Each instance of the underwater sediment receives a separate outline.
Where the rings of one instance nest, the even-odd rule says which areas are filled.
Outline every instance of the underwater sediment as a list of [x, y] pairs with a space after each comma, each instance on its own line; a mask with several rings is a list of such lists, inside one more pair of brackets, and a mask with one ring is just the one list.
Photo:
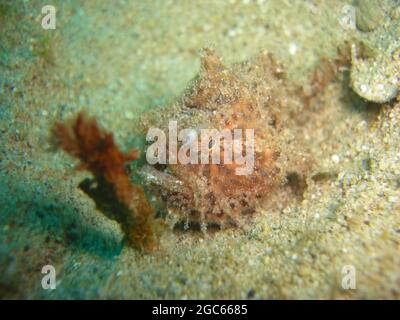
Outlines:
[[[41, 26], [41, 5], [37, 0], [18, 4], [6, 0], [0, 6], [2, 29], [0, 52], [1, 146], [0, 171], [0, 296], [6, 298], [118, 298], [123, 299], [136, 298], [248, 298], [253, 299], [286, 298], [398, 298], [400, 294], [399, 251], [400, 149], [398, 87], [399, 10], [397, 1], [386, 1], [377, 11], [371, 1], [297, 2], [273, 1], [145, 2], [91, 2], [57, 1], [57, 29], [44, 31]], [[185, 165], [181, 164], [149, 165], [146, 161], [146, 134], [153, 126], [167, 131], [169, 120], [177, 120], [180, 129], [190, 128], [185, 137], [189, 139], [206, 127], [221, 130], [254, 129], [255, 153], [253, 173], [247, 177], [234, 174], [237, 165]], [[85, 152], [107, 151], [106, 161], [117, 174], [108, 176], [106, 166], [96, 167], [101, 161], [76, 153], [77, 135], [62, 134], [70, 143], [64, 149], [86, 162], [88, 171], [74, 169], [75, 160], [62, 152], [50, 150], [51, 133], [55, 123], [61, 123], [69, 133], [82, 109], [91, 116], [83, 122], [97, 132]], [[138, 215], [119, 215], [138, 193], [135, 203], [146, 203], [143, 217], [150, 217], [151, 232], [157, 244], [151, 252], [144, 253], [126, 240], [133, 229], [132, 240], [137, 235]], [[46, 265], [55, 266], [58, 287], [54, 290], [43, 290], [41, 269]], [[342, 283], [345, 266], [353, 266], [357, 276], [356, 289], [345, 289]], [[204, 50], [199, 58], [199, 49], [210, 47], [211, 42], [216, 51]], [[117, 189], [126, 201], [118, 204]], [[133, 150], [141, 151], [124, 155], [120, 150]]]

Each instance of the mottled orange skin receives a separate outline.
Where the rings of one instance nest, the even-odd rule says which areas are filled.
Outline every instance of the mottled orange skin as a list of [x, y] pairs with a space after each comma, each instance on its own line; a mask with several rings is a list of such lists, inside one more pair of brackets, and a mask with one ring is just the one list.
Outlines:
[[[207, 164], [185, 165], [181, 164], [167, 165], [170, 179], [178, 179], [182, 184], [181, 192], [176, 190], [172, 192], [162, 186], [168, 184], [164, 175], [158, 181], [170, 212], [188, 222], [195, 221], [204, 224], [215, 224], [221, 227], [242, 225], [247, 219], [265, 199], [272, 199], [274, 194], [286, 181], [286, 174], [288, 169], [301, 171], [302, 162], [297, 155], [290, 153], [283, 155], [282, 148], [285, 144], [286, 135], [281, 134], [285, 116], [281, 111], [288, 102], [281, 78], [282, 74], [280, 68], [269, 55], [263, 55], [252, 63], [235, 66], [235, 70], [224, 66], [212, 50], [205, 50], [202, 59], [200, 75], [193, 85], [184, 95], [180, 103], [180, 111], [174, 116], [178, 118], [188, 110], [195, 115], [200, 113], [208, 128], [227, 129], [233, 133], [233, 129], [254, 129], [255, 164], [253, 173], [246, 175], [236, 175], [235, 170], [239, 165], [234, 162], [230, 164]], [[221, 150], [221, 160], [225, 150]], [[300, 176], [304, 177], [304, 172], [300, 172]], [[290, 161], [286, 160], [290, 156]]]

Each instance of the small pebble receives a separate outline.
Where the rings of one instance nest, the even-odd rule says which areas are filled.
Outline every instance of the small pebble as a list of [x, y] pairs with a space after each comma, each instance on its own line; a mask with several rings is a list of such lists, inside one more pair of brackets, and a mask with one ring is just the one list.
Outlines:
[[336, 164], [338, 164], [340, 161], [340, 159], [338, 155], [334, 154], [333, 156], [332, 154], [331, 160]]
[[356, 23], [357, 27], [360, 31], [367, 32], [373, 31], [376, 28], [383, 23], [385, 16], [385, 12], [384, 5], [381, 1], [371, 0], [363, 0], [358, 2], [356, 9]]
[[295, 55], [297, 51], [297, 45], [295, 43], [291, 43], [289, 47], [289, 52], [291, 55]]

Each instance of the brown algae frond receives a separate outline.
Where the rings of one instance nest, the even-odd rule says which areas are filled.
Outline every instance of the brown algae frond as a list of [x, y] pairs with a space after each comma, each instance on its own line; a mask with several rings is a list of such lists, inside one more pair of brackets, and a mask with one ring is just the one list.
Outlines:
[[84, 179], [79, 186], [85, 193], [95, 201], [97, 208], [107, 216], [120, 224], [129, 245], [138, 249], [150, 250], [154, 248], [155, 242], [151, 224], [154, 212], [152, 207], [146, 198], [143, 189], [130, 181], [125, 169], [125, 164], [138, 158], [139, 152], [134, 149], [127, 153], [122, 153], [115, 144], [112, 133], [107, 132], [100, 127], [95, 119], [81, 112], [74, 118], [64, 123], [56, 123], [53, 129], [54, 144], [72, 156], [78, 158], [81, 162], [77, 169], [90, 171], [95, 179]]

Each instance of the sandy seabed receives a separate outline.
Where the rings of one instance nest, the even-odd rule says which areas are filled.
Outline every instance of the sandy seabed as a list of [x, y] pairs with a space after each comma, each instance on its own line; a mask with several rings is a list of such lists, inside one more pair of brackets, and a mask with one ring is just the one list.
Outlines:
[[[345, 74], [326, 86], [314, 106], [314, 122], [304, 124], [305, 136], [309, 137], [309, 149], [315, 162], [310, 181], [300, 203], [271, 212], [260, 212], [246, 228], [225, 230], [204, 235], [168, 230], [162, 233], [158, 251], [145, 255], [121, 243], [122, 233], [118, 225], [97, 211], [94, 202], [76, 187], [89, 174], [72, 170], [75, 162], [64, 153], [50, 150], [49, 131], [55, 121], [65, 119], [83, 109], [97, 117], [103, 126], [114, 133], [117, 143], [126, 149], [140, 145], [140, 115], [152, 108], [162, 108], [180, 96], [199, 69], [199, 49], [212, 45], [227, 64], [240, 62], [267, 50], [286, 68], [287, 77], [300, 87], [309, 83], [310, 75], [323, 57], [333, 59], [342, 43], [379, 42], [373, 50], [381, 50], [385, 39], [399, 34], [398, 12], [382, 15], [379, 26], [371, 23], [371, 30], [362, 31], [356, 26], [344, 27], [342, 21], [349, 3], [345, 1], [94, 1], [52, 1], [57, 10], [57, 26], [55, 30], [44, 30], [41, 25], [43, 1], [1, 1], [0, 6], [0, 144], [0, 297], [16, 299], [96, 299], [100, 298], [135, 299], [202, 299], [206, 298], [267, 299], [333, 299], [400, 298], [400, 131], [400, 106], [395, 99], [385, 103], [373, 103], [361, 98], [351, 89], [350, 78]], [[43, 290], [41, 269], [45, 265], [55, 266], [57, 283], [56, 290]], [[342, 284], [347, 265], [355, 271], [356, 288], [348, 290]]]

